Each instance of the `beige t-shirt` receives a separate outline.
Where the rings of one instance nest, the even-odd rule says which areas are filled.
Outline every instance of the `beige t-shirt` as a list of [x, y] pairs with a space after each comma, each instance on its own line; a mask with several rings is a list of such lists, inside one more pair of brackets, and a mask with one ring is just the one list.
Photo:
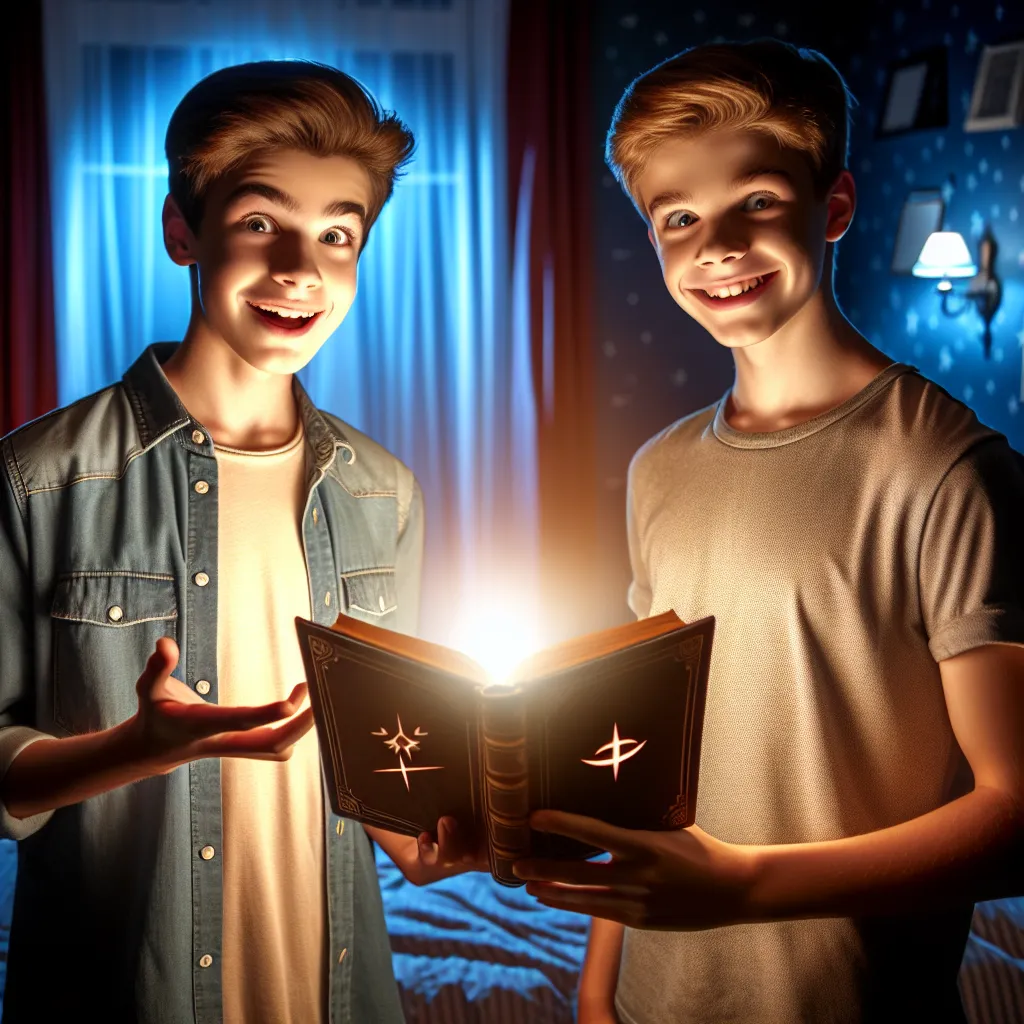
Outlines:
[[[629, 537], [634, 576], [629, 601], [638, 618], [674, 609], [684, 621], [716, 616], [695, 822], [718, 840], [743, 844], [779, 844], [830, 840], [891, 826], [932, 810], [971, 786], [949, 722], [937, 662], [989, 641], [1024, 643], [1024, 472], [1005, 439], [980, 425], [971, 411], [908, 366], [894, 364], [843, 405], [804, 424], [773, 433], [743, 434], [727, 425], [723, 402], [682, 420], [651, 440], [636, 456], [630, 470]], [[779, 1024], [898, 1020], [961, 1020], [955, 980], [972, 913], [969, 907], [954, 913], [864, 921], [829, 919], [733, 926], [697, 932], [625, 931], [616, 1007], [625, 1024], [732, 1022]]]
[[[312, 729], [296, 745], [291, 759], [283, 762], [230, 758], [221, 759], [223, 849], [215, 854], [223, 857], [223, 1021], [228, 1024], [312, 1024], [327, 1019], [325, 828], [317, 739]], [[218, 447], [218, 663], [220, 704], [259, 705], [284, 698], [305, 675], [294, 627], [294, 616], [310, 617], [309, 588], [300, 532], [305, 496], [305, 449], [301, 433], [288, 447], [268, 453], [245, 453]]]

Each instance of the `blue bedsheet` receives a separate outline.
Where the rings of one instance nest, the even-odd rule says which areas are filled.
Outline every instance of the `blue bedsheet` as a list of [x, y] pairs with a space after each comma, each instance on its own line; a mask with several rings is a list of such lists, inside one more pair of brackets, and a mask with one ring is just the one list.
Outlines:
[[569, 1024], [574, 1018], [574, 994], [587, 936], [588, 921], [580, 916], [543, 907], [521, 888], [505, 888], [481, 872], [465, 874], [425, 887], [408, 884], [393, 863], [378, 848], [377, 860], [395, 967], [409, 1024], [456, 1024], [500, 1021], [504, 1024]]

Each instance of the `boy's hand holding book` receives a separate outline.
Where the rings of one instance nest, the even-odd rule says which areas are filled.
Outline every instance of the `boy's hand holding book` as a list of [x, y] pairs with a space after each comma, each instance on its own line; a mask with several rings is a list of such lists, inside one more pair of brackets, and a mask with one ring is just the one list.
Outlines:
[[178, 661], [178, 647], [172, 639], [161, 638], [136, 684], [139, 710], [133, 717], [110, 729], [72, 737], [39, 739], [25, 747], [12, 762], [0, 788], [0, 798], [11, 815], [23, 819], [78, 802], [141, 779], [168, 772], [198, 758], [231, 756], [275, 760], [287, 760], [296, 741], [311, 728], [313, 721], [305, 684], [295, 687], [286, 700], [257, 707], [227, 707], [208, 703], [171, 675]]
[[442, 817], [437, 823], [437, 842], [426, 830], [414, 838], [368, 825], [364, 826], [367, 832], [388, 854], [409, 881], [417, 885], [425, 885], [466, 871], [490, 871], [486, 836], [469, 826], [463, 828], [454, 817]]
[[678, 831], [657, 832], [619, 828], [595, 819], [557, 811], [542, 810], [531, 816], [531, 828], [571, 838], [611, 853], [611, 859], [603, 862], [526, 859], [516, 862], [513, 869], [516, 876], [527, 883], [527, 892], [546, 905], [645, 929], [695, 930], [734, 924], [751, 918], [750, 900], [756, 869], [754, 848], [720, 842], [694, 825]]

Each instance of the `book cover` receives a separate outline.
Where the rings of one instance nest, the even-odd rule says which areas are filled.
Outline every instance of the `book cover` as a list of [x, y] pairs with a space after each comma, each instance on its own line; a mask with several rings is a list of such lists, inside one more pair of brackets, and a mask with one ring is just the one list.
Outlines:
[[591, 816], [628, 829], [677, 829], [694, 823], [701, 735], [714, 625], [713, 617], [687, 625], [671, 612], [573, 640], [527, 659], [508, 680], [494, 681], [474, 661], [448, 648], [392, 632], [342, 614], [331, 628], [296, 619], [331, 805], [337, 814], [406, 835], [434, 834], [439, 817], [451, 815], [465, 828], [487, 833], [491, 873], [502, 884], [519, 886], [510, 865], [524, 856], [585, 857], [598, 852], [566, 838], [532, 831], [527, 822], [532, 810], [551, 808]]

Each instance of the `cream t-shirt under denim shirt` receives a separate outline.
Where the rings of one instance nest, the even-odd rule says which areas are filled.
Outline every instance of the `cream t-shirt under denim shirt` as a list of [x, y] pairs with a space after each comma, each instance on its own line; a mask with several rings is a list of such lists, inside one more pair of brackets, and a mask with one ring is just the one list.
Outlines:
[[[209, 432], [184, 409], [159, 367], [176, 347], [172, 344], [147, 348], [117, 384], [20, 428], [0, 441], [0, 776], [24, 744], [41, 735], [65, 736], [112, 727], [135, 713], [135, 685], [158, 636], [173, 636], [182, 653], [175, 675], [209, 701], [223, 701], [218, 663], [220, 590], [218, 461]], [[0, 835], [18, 840], [19, 862], [3, 1011], [6, 1022], [73, 1020], [88, 1007], [110, 1021], [221, 1023], [223, 1012], [222, 979], [225, 835], [219, 759], [207, 759], [26, 821], [12, 818], [0, 805]], [[374, 441], [315, 407], [295, 381], [306, 458], [299, 520], [311, 615], [329, 625], [340, 610], [406, 633], [416, 629], [423, 539], [422, 496], [411, 471]], [[325, 946], [329, 1010], [332, 1024], [402, 1021], [372, 849], [363, 829], [324, 808], [321, 834], [328, 912]]]
[[[728, 425], [724, 400], [679, 422], [652, 439], [634, 458], [629, 477], [629, 536], [633, 575], [629, 601], [638, 618], [674, 609], [685, 622], [714, 614], [716, 625], [701, 756], [696, 824], [721, 841], [743, 844], [786, 844], [830, 840], [885, 828], [928, 812], [969, 789], [968, 772], [947, 717], [938, 662], [988, 642], [1024, 643], [1024, 472], [1004, 437], [982, 426], [969, 409], [906, 365], [894, 364], [841, 406], [798, 426], [772, 433], [741, 433]], [[821, 919], [733, 926], [693, 932], [625, 931], [616, 1007], [624, 1024], [777, 1024], [963, 1020], [956, 980], [973, 907], [879, 919]]]

